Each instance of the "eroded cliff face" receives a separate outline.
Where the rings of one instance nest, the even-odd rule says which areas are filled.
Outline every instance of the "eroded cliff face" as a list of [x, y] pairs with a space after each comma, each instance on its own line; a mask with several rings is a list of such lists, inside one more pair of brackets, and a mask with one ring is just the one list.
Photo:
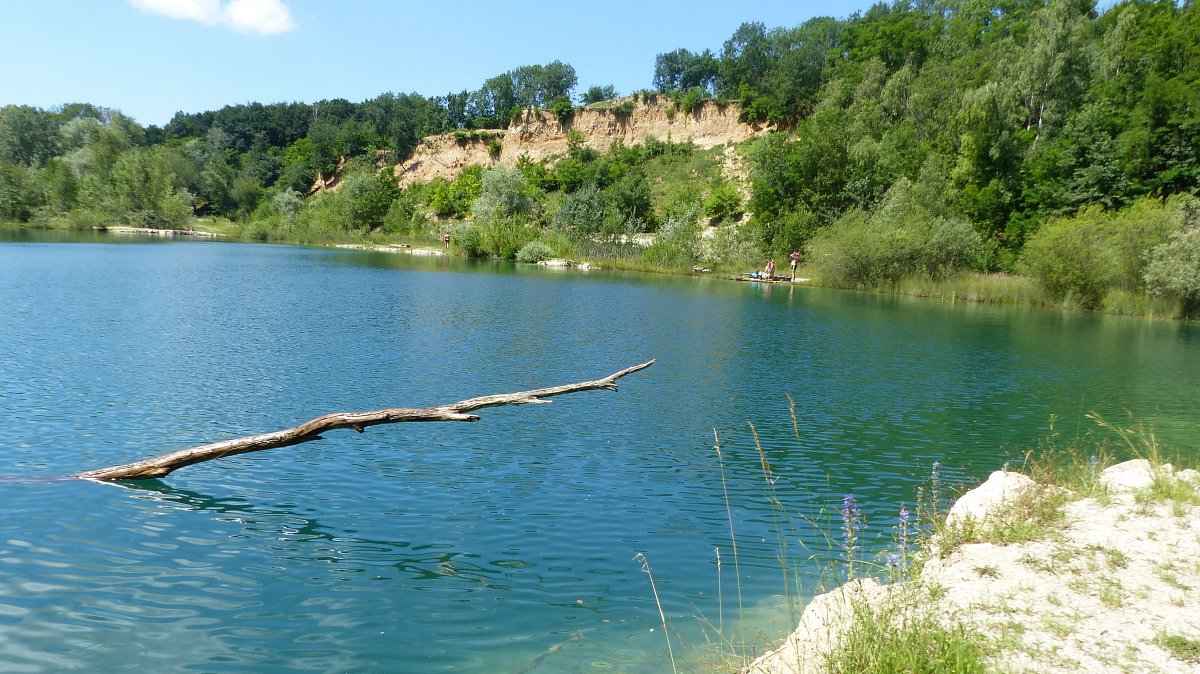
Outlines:
[[[495, 138], [463, 138], [451, 133], [425, 138], [417, 146], [409, 159], [396, 166], [396, 173], [401, 185], [429, 181], [436, 177], [452, 179], [469, 165], [514, 165], [520, 156], [525, 155], [537, 162], [567, 153], [567, 134], [572, 130], [582, 133], [584, 145], [603, 152], [619, 141], [629, 145], [641, 144], [651, 137], [664, 141], [689, 141], [702, 148], [744, 141], [771, 130], [738, 121], [739, 109], [736, 104], [718, 105], [710, 100], [692, 112], [674, 111], [670, 102], [640, 103], [628, 114], [611, 110], [577, 109], [565, 125], [552, 112], [527, 110], [504, 131], [496, 133]], [[494, 152], [493, 140], [499, 141], [499, 152]]]

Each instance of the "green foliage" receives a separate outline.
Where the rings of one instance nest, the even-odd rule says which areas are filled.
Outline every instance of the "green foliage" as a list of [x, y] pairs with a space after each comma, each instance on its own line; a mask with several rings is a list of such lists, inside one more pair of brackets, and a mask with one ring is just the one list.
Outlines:
[[701, 226], [698, 217], [699, 209], [694, 207], [683, 214], [669, 218], [661, 227], [655, 240], [645, 251], [643, 255], [646, 262], [659, 268], [681, 270], [690, 269], [699, 259], [701, 254], [700, 239]]
[[978, 267], [983, 247], [983, 240], [971, 227], [961, 220], [934, 215], [915, 197], [912, 184], [903, 178], [889, 190], [878, 210], [873, 214], [858, 210], [850, 211], [833, 225], [820, 231], [808, 244], [809, 265], [826, 285], [871, 288], [898, 282], [901, 278], [914, 276], [932, 279], [942, 279]]
[[537, 230], [528, 226], [518, 218], [505, 218], [471, 223], [464, 223], [452, 229], [452, 243], [460, 252], [469, 257], [487, 257], [508, 260], [514, 260], [519, 252], [524, 246], [537, 238]]
[[748, 267], [756, 266], [762, 261], [764, 254], [757, 245], [757, 240], [750, 228], [729, 225], [715, 228], [714, 234], [702, 247], [702, 260], [706, 263], [736, 270], [740, 273]]
[[701, 104], [711, 98], [711, 94], [706, 89], [699, 87], [692, 87], [685, 90], [672, 92], [674, 99], [679, 110], [691, 113], [696, 113]]
[[849, 629], [839, 641], [840, 646], [829, 655], [829, 671], [838, 674], [891, 674], [895, 672], [917, 672], [959, 674], [982, 674], [988, 670], [985, 659], [984, 637], [961, 624], [946, 627], [928, 610], [922, 610], [916, 601], [911, 605], [898, 604], [894, 598], [890, 603], [876, 608], [864, 602], [854, 603]]
[[1149, 291], [1155, 295], [1176, 298], [1183, 302], [1184, 314], [1190, 316], [1195, 315], [1200, 308], [1200, 205], [1193, 199], [1179, 205], [1183, 218], [1182, 227], [1171, 234], [1166, 241], [1150, 248], [1146, 253], [1146, 265], [1143, 278]]
[[1113, 289], [1136, 291], [1141, 289], [1146, 252], [1164, 241], [1170, 232], [1179, 227], [1184, 216], [1182, 202], [1176, 201], [1168, 204], [1152, 199], [1141, 199], [1123, 212], [1107, 212], [1098, 206], [1086, 207], [1073, 216], [1056, 218], [1046, 223], [1027, 241], [1021, 257], [1022, 267], [1052, 298], [1077, 304], [1085, 308], [1099, 308], [1107, 292]]
[[482, 176], [480, 195], [473, 203], [471, 208], [477, 220], [494, 220], [530, 214], [535, 206], [523, 173], [516, 167], [497, 166], [484, 172]]
[[52, 114], [33, 107], [13, 105], [0, 108], [0, 162], [30, 166], [39, 166], [47, 159], [57, 154], [58, 127]]
[[550, 109], [555, 115], [560, 122], [565, 124], [570, 118], [574, 109], [569, 97], [564, 95], [556, 98], [550, 103]]
[[347, 179], [337, 193], [337, 198], [344, 202], [344, 207], [348, 228], [359, 230], [370, 230], [382, 227], [394, 201], [400, 193], [393, 172], [391, 168], [377, 173], [366, 172], [355, 175]]
[[606, 205], [604, 198], [594, 185], [587, 185], [565, 196], [553, 218], [553, 225], [557, 230], [585, 236], [599, 233], [604, 220]]
[[1155, 639], [1156, 644], [1169, 651], [1174, 658], [1184, 662], [1200, 664], [1200, 640], [1179, 634], [1160, 632]]
[[656, 57], [654, 80], [654, 85], [659, 92], [684, 91], [697, 88], [707, 91], [711, 91], [717, 77], [719, 65], [717, 58], [709, 49], [698, 55], [685, 49], [678, 49], [671, 52], [660, 54]]
[[479, 196], [482, 190], [482, 180], [483, 168], [477, 165], [465, 168], [453, 182], [438, 178], [431, 182], [428, 192], [428, 204], [439, 217], [448, 218], [464, 218], [469, 214], [471, 205]]
[[723, 183], [712, 189], [704, 200], [702, 208], [705, 216], [711, 219], [715, 225], [723, 222], [740, 218], [743, 212], [743, 200], [735, 184]]
[[534, 263], [549, 259], [553, 257], [553, 251], [549, 245], [539, 239], [531, 241], [523, 246], [516, 254], [515, 258], [516, 262], [525, 263]]
[[580, 97], [580, 103], [584, 105], [588, 105], [618, 98], [619, 94], [613, 85], [609, 84], [603, 86], [595, 85], [588, 88]]

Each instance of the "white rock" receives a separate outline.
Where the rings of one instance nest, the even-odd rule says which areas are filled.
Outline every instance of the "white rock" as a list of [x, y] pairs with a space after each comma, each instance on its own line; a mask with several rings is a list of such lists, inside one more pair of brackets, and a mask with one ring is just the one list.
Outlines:
[[888, 594], [888, 588], [872, 578], [859, 578], [830, 592], [814, 597], [804, 610], [798, 626], [781, 647], [763, 655], [741, 671], [745, 674], [813, 674], [826, 671], [825, 657], [836, 649], [842, 634], [849, 625], [855, 604], [880, 606]]
[[969, 491], [959, 498], [951, 508], [947, 516], [947, 525], [952, 525], [970, 520], [983, 524], [991, 514], [997, 513], [1007, 504], [1018, 498], [1028, 490], [1037, 486], [1030, 477], [1015, 472], [997, 471], [989, 476], [988, 480], [978, 487]]
[[[1112, 493], [1126, 493], [1149, 487], [1154, 482], [1155, 470], [1147, 459], [1135, 459], [1114, 465], [1102, 471], [1100, 478], [1101, 484]], [[1170, 466], [1166, 465], [1163, 469], [1170, 473]]]
[[1184, 469], [1176, 473], [1176, 477], [1181, 480], [1194, 484], [1200, 484], [1200, 471], [1193, 469]]

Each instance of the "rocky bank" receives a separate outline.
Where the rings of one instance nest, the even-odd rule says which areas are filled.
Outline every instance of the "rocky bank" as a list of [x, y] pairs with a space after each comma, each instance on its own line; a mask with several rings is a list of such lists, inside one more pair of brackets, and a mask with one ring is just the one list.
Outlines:
[[[1182, 658], [1160, 644], [1164, 633], [1200, 641], [1200, 506], [1177, 499], [1168, 501], [1149, 499], [1146, 490], [1157, 475], [1175, 481], [1184, 489], [1200, 491], [1200, 476], [1193, 470], [1176, 472], [1168, 465], [1156, 468], [1143, 459], [1112, 466], [1101, 474], [1105, 497], [1073, 500], [1065, 505], [1065, 522], [1040, 540], [1006, 545], [979, 543], [962, 545], [944, 556], [933, 554], [915, 580], [889, 587], [870, 579], [858, 580], [814, 599], [805, 610], [799, 625], [782, 646], [758, 659], [744, 671], [753, 674], [801, 674], [826, 671], [826, 655], [837, 648], [856, 601], [880, 608], [889, 602], [914, 600], [945, 624], [961, 623], [976, 630], [986, 638], [990, 669], [999, 672], [1061, 673], [1148, 672], [1200, 672], [1199, 658]], [[981, 486], [964, 495], [949, 512], [950, 523], [984, 526], [1037, 486], [1025, 475], [999, 471]]]

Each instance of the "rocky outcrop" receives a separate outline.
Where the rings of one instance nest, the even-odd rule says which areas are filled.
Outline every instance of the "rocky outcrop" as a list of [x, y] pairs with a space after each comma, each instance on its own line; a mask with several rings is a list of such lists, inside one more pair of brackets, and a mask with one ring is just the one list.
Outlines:
[[572, 130], [581, 133], [583, 145], [603, 152], [618, 142], [628, 145], [642, 144], [652, 137], [664, 141], [689, 141], [702, 148], [741, 142], [770, 131], [768, 127], [747, 124], [739, 121], [740, 108], [735, 104], [720, 105], [711, 101], [702, 104], [692, 111], [677, 111], [672, 102], [662, 99], [656, 103], [638, 102], [629, 113], [617, 109], [576, 109], [564, 123], [553, 112], [542, 110], [526, 110], [504, 131], [485, 132], [482, 137], [473, 137], [460, 131], [425, 138], [417, 146], [409, 159], [396, 166], [396, 173], [401, 185], [429, 181], [436, 177], [452, 179], [468, 165], [514, 165], [521, 155], [538, 162], [566, 154], [568, 147], [568, 135]]
[[[996, 671], [1037, 673], [1150, 672], [1200, 672], [1200, 663], [1183, 659], [1163, 646], [1163, 634], [1194, 638], [1200, 631], [1200, 563], [1200, 507], [1186, 490], [1200, 491], [1200, 473], [1137, 459], [1107, 468], [1099, 477], [1106, 490], [1102, 499], [1076, 499], [1064, 505], [1065, 521], [1045, 538], [1018, 544], [973, 543], [927, 560], [917, 579], [864, 592], [871, 582], [860, 581], [815, 599], [804, 614], [799, 626], [780, 648], [755, 661], [745, 671], [755, 674], [798, 674], [827, 671], [826, 657], [836, 648], [856, 605], [885, 608], [900, 598], [922, 596], [921, 605], [945, 625], [963, 624], [989, 639], [988, 666]], [[1021, 475], [1000, 471], [958, 500], [952, 509], [958, 522], [981, 522], [1000, 517], [1030, 490], [1050, 491]], [[1179, 497], [1166, 501], [1153, 499], [1146, 488], [1163, 479], [1171, 481]]]
[[490, 135], [473, 137], [453, 132], [424, 138], [415, 147], [409, 159], [397, 165], [395, 170], [400, 186], [428, 182], [438, 177], [453, 181], [466, 167], [477, 165], [488, 167], [495, 165], [500, 157], [491, 150], [493, 142], [499, 140], [502, 144], [506, 131], [493, 131]]
[[984, 525], [991, 519], [1002, 513], [1008, 505], [1020, 499], [1036, 489], [1037, 485], [1031, 478], [1019, 473], [1007, 471], [996, 471], [981, 485], [963, 495], [951, 507], [946, 520], [948, 526], [964, 525], [969, 522]]
[[849, 625], [856, 604], [879, 604], [888, 597], [888, 588], [870, 577], [855, 580], [832, 591], [815, 597], [806, 607], [797, 628], [778, 649], [768, 652], [754, 662], [743, 674], [798, 674], [802, 672], [823, 672], [825, 655], [836, 649]]

